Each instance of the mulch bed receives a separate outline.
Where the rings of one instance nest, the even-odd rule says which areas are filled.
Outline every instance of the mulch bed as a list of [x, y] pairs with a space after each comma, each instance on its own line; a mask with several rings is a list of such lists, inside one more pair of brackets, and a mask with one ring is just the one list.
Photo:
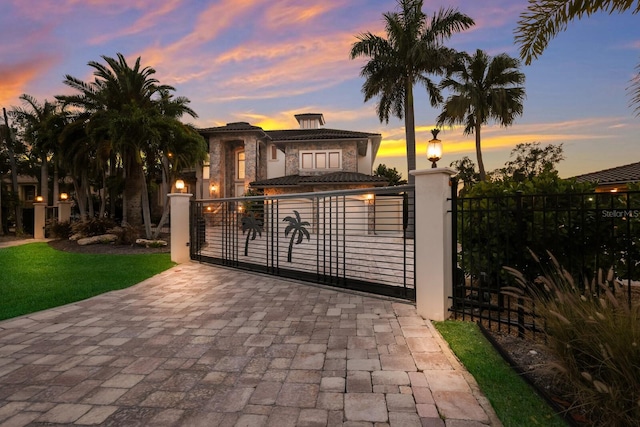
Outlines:
[[560, 364], [545, 343], [520, 338], [503, 332], [491, 331], [480, 325], [481, 330], [487, 338], [505, 360], [526, 382], [561, 415], [570, 426], [585, 426], [590, 425], [580, 410], [576, 409], [576, 405], [571, 403], [573, 400], [568, 386], [564, 383], [558, 370], [553, 368]]
[[57, 250], [68, 252], [98, 254], [135, 254], [158, 253], [170, 253], [170, 245], [155, 248], [136, 245], [98, 244], [80, 246], [76, 241], [64, 240], [61, 239], [48, 242], [49, 246]]

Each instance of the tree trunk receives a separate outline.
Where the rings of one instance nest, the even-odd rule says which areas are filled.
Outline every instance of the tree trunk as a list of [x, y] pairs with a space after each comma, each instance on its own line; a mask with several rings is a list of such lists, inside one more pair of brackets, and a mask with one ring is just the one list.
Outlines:
[[481, 125], [476, 122], [475, 131], [475, 135], [476, 151], [479, 170], [479, 177], [480, 181], [486, 181], [486, 174], [482, 156], [481, 147]]
[[[405, 123], [407, 164], [408, 184], [415, 185], [415, 176], [409, 173], [416, 169], [416, 152], [415, 129], [415, 123], [412, 84], [407, 80], [405, 90], [406, 94], [405, 99]], [[407, 238], [414, 238], [415, 232], [415, 222], [414, 197], [409, 197], [408, 203], [406, 209], [408, 210], [407, 214], [406, 235]]]
[[148, 188], [147, 181], [144, 176], [141, 181], [143, 185], [142, 194], [141, 193], [142, 199], [142, 210], [145, 229], [145, 235], [146, 239], [151, 239], [152, 237], [151, 225], [150, 206]]
[[144, 179], [143, 175], [142, 166], [136, 161], [135, 156], [131, 159], [129, 159], [127, 170], [127, 176], [125, 180], [124, 196], [126, 199], [126, 208], [124, 211], [124, 215], [126, 215], [126, 222], [130, 225], [136, 227], [142, 226], [143, 222], [142, 213], [142, 179]]
[[168, 184], [169, 180], [169, 165], [167, 157], [163, 156], [161, 161], [162, 167], [162, 178], [161, 191], [162, 203], [163, 209], [162, 214], [152, 238], [154, 239], [158, 239], [162, 228], [166, 222], [168, 218], [169, 210], [169, 200], [168, 196], [169, 186]]
[[52, 205], [54, 206], [58, 206], [59, 202], [59, 173], [56, 156], [55, 158], [55, 155], [52, 160], [53, 160], [54, 169], [53, 184], [53, 201]]
[[405, 94], [404, 107], [405, 109], [404, 114], [406, 142], [406, 146], [408, 183], [412, 186], [415, 182], [415, 177], [409, 172], [416, 169], [416, 151], [415, 128], [414, 106], [412, 89], [412, 85], [408, 80], [405, 84]]
[[106, 185], [106, 175], [103, 167], [101, 170], [102, 184], [102, 188], [100, 192], [100, 206], [99, 215], [100, 219], [105, 217], [106, 209], [106, 194], [107, 190]]
[[93, 196], [91, 192], [91, 187], [88, 179], [86, 170], [83, 170], [82, 177], [83, 175], [83, 189], [87, 202], [88, 219], [92, 219], [95, 218], [95, 212], [93, 202]]
[[43, 202], [49, 206], [48, 191], [48, 164], [47, 153], [45, 152], [41, 154], [41, 185], [40, 194], [43, 198]]
[[79, 213], [81, 221], [85, 221], [87, 217], [86, 214], [86, 205], [85, 194], [82, 187], [74, 175], [73, 180], [73, 184], [76, 196], [76, 201], [78, 205]]
[[11, 186], [12, 191], [11, 196], [15, 204], [15, 209], [14, 211], [16, 227], [15, 231], [16, 235], [21, 235], [23, 232], [23, 221], [22, 202], [19, 198], [18, 193], [18, 172], [13, 143], [13, 138], [12, 138], [5, 107], [3, 109], [3, 114], [6, 127], [6, 144], [11, 168], [12, 188]]

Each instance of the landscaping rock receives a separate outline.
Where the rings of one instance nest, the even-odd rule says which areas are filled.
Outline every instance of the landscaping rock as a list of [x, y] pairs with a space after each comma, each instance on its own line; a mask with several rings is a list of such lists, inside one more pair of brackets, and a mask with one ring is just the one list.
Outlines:
[[136, 239], [136, 244], [147, 248], [152, 247], [160, 247], [167, 246], [167, 242], [163, 240], [154, 240], [144, 239], [140, 238], [142, 239]]
[[114, 234], [105, 234], [103, 235], [95, 236], [83, 238], [77, 240], [78, 245], [84, 246], [87, 245], [113, 243], [119, 238]]

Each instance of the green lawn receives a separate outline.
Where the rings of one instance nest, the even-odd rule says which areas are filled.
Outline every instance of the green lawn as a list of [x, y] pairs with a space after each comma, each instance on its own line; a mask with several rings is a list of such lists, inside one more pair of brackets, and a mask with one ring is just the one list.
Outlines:
[[54, 250], [45, 243], [33, 243], [24, 245], [0, 249], [0, 320], [6, 319], [82, 300], [108, 291], [126, 288], [144, 280], [173, 266], [170, 254], [106, 255], [71, 253]]
[[465, 367], [473, 376], [488, 399], [505, 427], [536, 426], [568, 426], [534, 391], [501, 357], [483, 335], [476, 324], [468, 322], [447, 321], [445, 322], [433, 322], [436, 327]]

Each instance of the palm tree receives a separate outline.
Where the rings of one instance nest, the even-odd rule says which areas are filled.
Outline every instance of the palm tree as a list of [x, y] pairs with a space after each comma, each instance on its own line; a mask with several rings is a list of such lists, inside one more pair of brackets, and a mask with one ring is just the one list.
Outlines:
[[473, 56], [466, 54], [462, 55], [460, 64], [450, 77], [445, 78], [440, 85], [444, 89], [449, 89], [454, 93], [446, 99], [442, 112], [437, 119], [438, 125], [465, 124], [464, 135], [475, 134], [476, 151], [480, 176], [480, 180], [485, 180], [486, 176], [481, 149], [481, 126], [485, 124], [491, 119], [495, 120], [502, 126], [510, 126], [516, 117], [521, 115], [523, 111], [523, 102], [525, 95], [524, 87], [525, 75], [518, 70], [519, 61], [505, 54], [501, 54], [492, 58], [479, 48]]
[[[108, 140], [113, 150], [122, 161], [124, 178], [123, 208], [123, 222], [135, 226], [145, 225], [147, 238], [151, 238], [150, 218], [146, 186], [145, 173], [158, 158], [156, 154], [165, 152], [165, 145], [172, 143], [177, 146], [187, 141], [193, 142], [196, 138], [193, 132], [188, 130], [177, 119], [184, 114], [196, 117], [196, 113], [187, 106], [188, 99], [180, 97], [172, 101], [170, 93], [176, 89], [167, 85], [161, 85], [153, 76], [155, 70], [150, 67], [141, 67], [139, 56], [131, 68], [122, 54], [117, 54], [117, 58], [102, 56], [106, 64], [91, 61], [87, 64], [94, 69], [95, 81], [87, 83], [74, 77], [67, 75], [64, 83], [77, 90], [79, 94], [68, 96], [59, 96], [58, 99], [80, 108], [88, 114], [87, 122], [87, 133], [93, 141]], [[191, 144], [193, 158], [203, 158], [207, 152], [204, 144]]]
[[[19, 97], [24, 102], [24, 107], [17, 107], [13, 108], [10, 114], [16, 121], [20, 127], [22, 136], [25, 141], [30, 144], [33, 154], [39, 158], [41, 170], [40, 185], [41, 185], [40, 194], [44, 199], [45, 203], [48, 203], [49, 159], [50, 155], [56, 156], [58, 145], [58, 139], [65, 125], [65, 114], [57, 102], [50, 102], [46, 100], [42, 103], [28, 94], [24, 94]], [[52, 158], [53, 162], [56, 163], [58, 159]]]
[[[566, 30], [568, 23], [576, 19], [580, 19], [584, 16], [589, 16], [597, 12], [620, 13], [630, 10], [634, 13], [640, 13], [640, 0], [530, 0], [526, 11], [521, 14], [515, 33], [515, 41], [520, 47], [520, 56], [528, 66], [535, 59], [541, 55], [548, 45], [549, 41], [562, 31]], [[630, 88], [632, 92], [632, 104], [638, 105], [635, 109], [636, 113], [640, 114], [640, 64], [636, 65], [637, 75], [633, 78]]]
[[244, 251], [244, 256], [248, 256], [248, 245], [250, 240], [255, 240], [257, 235], [261, 236], [262, 231], [263, 229], [262, 225], [262, 221], [257, 217], [255, 212], [251, 212], [242, 218], [242, 230], [243, 234], [247, 232]]
[[[454, 33], [462, 31], [474, 25], [474, 20], [454, 9], [442, 9], [429, 20], [422, 10], [423, 0], [398, 0], [400, 12], [390, 12], [384, 14], [387, 39], [368, 32], [357, 36], [358, 40], [352, 47], [350, 55], [352, 60], [358, 57], [369, 57], [368, 61], [361, 70], [361, 76], [366, 79], [362, 89], [366, 102], [374, 97], [379, 96], [377, 111], [380, 122], [388, 122], [391, 114], [400, 119], [404, 118], [406, 138], [408, 171], [415, 170], [415, 128], [413, 88], [415, 84], [425, 85], [432, 107], [436, 106], [443, 100], [438, 87], [427, 75], [444, 75], [449, 65], [453, 63], [457, 52], [442, 45], [443, 41], [451, 37]], [[414, 183], [414, 177], [409, 174], [409, 183]]]
[[310, 223], [306, 221], [301, 221], [301, 217], [298, 211], [293, 210], [295, 217], [288, 216], [283, 219], [283, 221], [288, 221], [289, 223], [285, 229], [285, 237], [288, 236], [289, 232], [293, 231], [291, 236], [289, 245], [288, 250], [287, 262], [292, 262], [292, 250], [295, 239], [297, 235], [297, 240], [294, 244], [300, 244], [305, 236], [310, 241], [310, 234], [304, 226], [310, 226]]

